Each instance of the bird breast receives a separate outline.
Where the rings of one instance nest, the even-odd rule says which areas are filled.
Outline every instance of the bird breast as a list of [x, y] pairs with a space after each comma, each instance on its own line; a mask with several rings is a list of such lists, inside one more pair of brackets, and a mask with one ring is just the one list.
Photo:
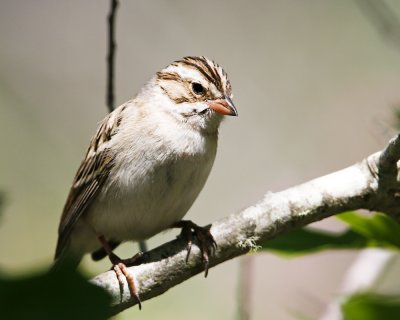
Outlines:
[[[202, 189], [210, 172], [216, 154], [217, 136], [203, 136], [198, 132], [184, 130], [180, 127], [176, 130], [169, 125], [168, 132], [157, 132], [160, 128], [155, 128], [146, 134], [130, 135], [131, 141], [127, 148], [119, 150], [115, 156], [115, 165], [110, 175], [110, 179], [89, 210], [86, 219], [98, 234], [102, 234], [107, 238], [121, 241], [146, 239], [170, 227], [184, 216]], [[149, 126], [141, 129], [150, 130]], [[137, 137], [142, 137], [139, 141]]]

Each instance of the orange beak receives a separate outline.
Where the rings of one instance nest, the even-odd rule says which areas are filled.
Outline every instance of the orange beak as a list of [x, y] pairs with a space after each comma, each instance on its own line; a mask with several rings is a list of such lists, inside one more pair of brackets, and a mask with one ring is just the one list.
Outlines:
[[223, 115], [236, 116], [238, 116], [238, 113], [232, 101], [229, 97], [225, 97], [224, 99], [210, 100], [208, 102], [209, 107], [216, 112]]

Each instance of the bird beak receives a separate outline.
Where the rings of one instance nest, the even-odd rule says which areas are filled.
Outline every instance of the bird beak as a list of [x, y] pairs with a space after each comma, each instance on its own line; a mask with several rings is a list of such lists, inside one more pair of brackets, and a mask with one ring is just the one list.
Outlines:
[[232, 101], [229, 97], [224, 97], [223, 99], [211, 100], [208, 101], [209, 108], [220, 114], [225, 115], [234, 116], [238, 116], [238, 113]]

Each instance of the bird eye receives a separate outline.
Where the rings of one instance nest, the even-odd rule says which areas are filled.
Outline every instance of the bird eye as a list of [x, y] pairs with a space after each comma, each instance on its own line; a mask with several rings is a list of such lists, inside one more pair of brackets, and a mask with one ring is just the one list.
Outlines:
[[205, 90], [203, 86], [199, 83], [193, 82], [192, 85], [192, 90], [194, 93], [195, 94], [200, 96], [204, 94], [205, 92]]

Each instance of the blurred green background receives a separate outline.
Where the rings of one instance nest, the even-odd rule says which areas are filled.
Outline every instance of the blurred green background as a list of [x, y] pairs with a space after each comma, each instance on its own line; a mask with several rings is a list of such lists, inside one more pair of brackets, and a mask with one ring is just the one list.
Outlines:
[[[393, 112], [400, 104], [400, 45], [378, 31], [361, 1], [338, 0], [334, 1], [305, 0], [263, 1], [172, 1], [121, 1], [117, 17], [116, 94], [118, 104], [130, 99], [154, 73], [171, 62], [186, 55], [206, 55], [221, 64], [230, 76], [239, 117], [226, 119], [221, 129], [219, 151], [215, 165], [205, 188], [186, 217], [205, 225], [254, 203], [268, 191], [277, 191], [347, 166], [382, 148], [393, 133]], [[97, 124], [106, 115], [105, 96], [106, 16], [109, 9], [109, 1], [0, 0], [0, 190], [5, 192], [6, 204], [0, 223], [0, 269], [8, 274], [18, 275], [50, 266], [55, 246], [59, 217], [73, 177]], [[293, 319], [295, 313], [317, 318], [337, 293], [343, 275], [357, 253], [349, 251], [319, 254], [288, 261], [267, 253], [253, 256], [251, 267], [251, 306], [253, 319]], [[240, 258], [212, 269], [207, 279], [197, 276], [159, 297], [144, 303], [144, 310], [139, 313], [136, 308], [122, 313], [116, 318], [167, 319], [233, 319], [237, 313]], [[87, 274], [94, 275], [108, 269], [110, 262], [94, 263], [88, 257], [81, 266]], [[176, 236], [177, 229], [151, 239], [148, 246], [153, 247]], [[331, 219], [317, 225], [332, 230], [339, 230], [343, 225]], [[137, 245], [127, 244], [117, 252], [126, 257], [137, 251]], [[400, 18], [400, 1], [385, 1], [394, 13]]]

